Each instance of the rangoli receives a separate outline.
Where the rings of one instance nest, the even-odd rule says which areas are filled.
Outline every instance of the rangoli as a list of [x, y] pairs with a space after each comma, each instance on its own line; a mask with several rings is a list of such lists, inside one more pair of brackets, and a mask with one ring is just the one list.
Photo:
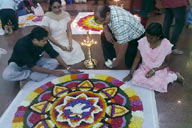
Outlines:
[[[15, 128], [32, 128], [30, 127], [37, 128], [96, 128], [141, 128], [143, 121], [143, 108], [142, 103], [139, 97], [135, 91], [131, 88], [127, 87], [123, 82], [116, 79], [112, 77], [104, 75], [82, 74], [73, 74], [71, 75], [67, 75], [56, 79], [41, 86], [28, 95], [24, 100], [19, 106], [12, 122], [12, 127]], [[122, 86], [126, 87], [122, 90], [121, 88]]]
[[87, 16], [86, 16], [80, 19], [77, 23], [78, 26], [86, 30], [96, 31], [100, 31], [103, 30], [103, 25], [96, 23], [94, 19], [94, 15], [89, 15]]

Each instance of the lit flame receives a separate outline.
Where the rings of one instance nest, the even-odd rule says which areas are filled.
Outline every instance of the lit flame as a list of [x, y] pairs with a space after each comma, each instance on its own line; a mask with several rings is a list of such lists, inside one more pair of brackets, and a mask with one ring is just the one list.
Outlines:
[[84, 39], [82, 43], [81, 41], [81, 45], [85, 46], [90, 47], [95, 44], [97, 44], [97, 41], [95, 41], [92, 39], [90, 39], [90, 37], [91, 33], [90, 35], [91, 31], [89, 29], [87, 32], [87, 36], [85, 41]]

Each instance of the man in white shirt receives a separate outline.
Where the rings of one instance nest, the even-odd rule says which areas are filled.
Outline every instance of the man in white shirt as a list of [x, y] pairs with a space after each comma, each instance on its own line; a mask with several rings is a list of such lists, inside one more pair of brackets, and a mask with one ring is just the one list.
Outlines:
[[[131, 67], [135, 57], [137, 50], [137, 40], [139, 40], [144, 34], [145, 30], [142, 24], [130, 13], [128, 11], [117, 6], [107, 6], [101, 5], [96, 8], [94, 13], [95, 19], [97, 22], [103, 24], [104, 28], [104, 32], [101, 35], [101, 39], [104, 57], [106, 62], [105, 63], [107, 67], [111, 67], [113, 68], [117, 67], [121, 64], [121, 60], [125, 58], [125, 63], [128, 68], [130, 68]], [[107, 62], [110, 62], [111, 59], [113, 65], [109, 66], [108, 66]]]

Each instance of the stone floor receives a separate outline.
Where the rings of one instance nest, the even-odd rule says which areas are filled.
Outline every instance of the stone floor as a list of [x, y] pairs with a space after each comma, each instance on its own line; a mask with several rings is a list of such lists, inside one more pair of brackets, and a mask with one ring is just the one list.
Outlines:
[[[171, 64], [170, 68], [174, 71], [179, 71], [184, 77], [186, 81], [184, 86], [179, 85], [178, 83], [174, 83], [170, 85], [168, 89], [168, 93], [160, 93], [156, 92], [155, 94], [157, 106], [160, 128], [192, 128], [192, 35], [192, 30], [187, 30], [189, 29], [184, 28], [183, 32], [180, 38], [178, 47], [185, 52], [183, 55], [172, 55], [171, 60]], [[13, 35], [4, 36], [0, 36], [0, 47], [5, 49], [8, 51], [8, 55], [3, 55], [0, 60], [0, 71], [1, 73], [6, 66], [16, 40], [29, 33], [33, 27], [28, 27], [17, 30]], [[17, 82], [12, 82], [4, 81], [1, 75], [0, 80], [0, 114], [1, 116], [19, 91], [19, 86]], [[93, 57], [97, 59], [99, 63], [96, 69], [106, 69], [104, 65], [104, 61], [101, 48], [100, 39], [99, 35], [92, 35], [92, 39], [93, 38], [98, 41], [98, 45], [93, 46], [92, 51]], [[93, 7], [91, 2], [88, 2], [88, 4], [79, 4], [67, 5], [65, 9], [72, 15], [72, 19], [76, 16], [78, 12], [85, 11], [92, 11], [94, 7]], [[152, 22], [158, 22], [162, 23], [163, 15], [158, 16], [154, 16], [149, 18], [148, 24]], [[74, 35], [73, 37], [76, 41], [80, 42], [87, 36], [83, 35]], [[83, 62], [72, 66], [80, 69], [84, 69]], [[126, 69], [123, 64], [119, 69]], [[87, 49], [83, 47], [83, 51], [84, 51], [86, 55]]]

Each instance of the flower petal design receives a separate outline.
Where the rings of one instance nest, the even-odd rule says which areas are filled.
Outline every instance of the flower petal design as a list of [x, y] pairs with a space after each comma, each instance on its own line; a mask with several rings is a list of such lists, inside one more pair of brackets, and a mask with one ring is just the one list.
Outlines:
[[77, 88], [81, 91], [89, 91], [93, 88], [93, 84], [88, 80], [87, 80], [85, 81], [84, 81], [77, 86]]
[[[83, 93], [75, 97], [66, 96], [64, 100], [63, 104], [59, 105], [55, 107], [56, 111], [59, 113], [56, 119], [56, 121], [61, 122], [68, 122], [68, 124], [72, 127], [76, 127], [78, 126], [83, 122], [90, 124], [94, 122], [94, 114], [96, 114], [102, 111], [102, 109], [96, 104], [99, 102], [99, 98], [93, 97], [87, 97], [87, 95]], [[81, 102], [78, 102], [79, 101]], [[89, 113], [91, 114], [88, 114]]]
[[55, 125], [54, 124], [51, 120], [43, 120], [39, 122], [33, 127], [36, 128], [54, 128]]
[[129, 110], [123, 106], [114, 104], [110, 105], [107, 107], [106, 113], [111, 117], [111, 118], [123, 116], [124, 115], [128, 112], [129, 112]]
[[65, 87], [58, 86], [54, 86], [53, 92], [53, 96], [60, 97], [67, 95], [69, 91], [69, 89]]
[[86, 30], [96, 31], [100, 31], [103, 30], [103, 25], [101, 24], [96, 23], [95, 18], [94, 20], [94, 15], [89, 15], [87, 16], [86, 16], [80, 19], [77, 23], [77, 25], [81, 28], [85, 29]]
[[116, 95], [117, 93], [118, 88], [116, 87], [112, 87], [110, 88], [106, 88], [101, 90], [99, 94], [101, 95], [106, 99], [110, 99]]
[[39, 102], [35, 104], [33, 104], [30, 108], [36, 112], [41, 114], [46, 113], [49, 111], [52, 105], [52, 104], [47, 101], [42, 101], [44, 102]]
[[91, 128], [109, 128], [111, 126], [107, 123], [104, 123], [100, 122], [96, 124]]
[[41, 128], [39, 127], [48, 128], [58, 127], [71, 128], [75, 127], [82, 128], [104, 128], [108, 127], [117, 128], [123, 127], [136, 128], [141, 128], [143, 121], [143, 109], [142, 102], [137, 94], [133, 89], [126, 85], [122, 88], [123, 84], [124, 83], [112, 77], [104, 75], [86, 74], [73, 74], [58, 78], [38, 88], [34, 91], [23, 101], [15, 114], [13, 121], [12, 127], [28, 127]]

